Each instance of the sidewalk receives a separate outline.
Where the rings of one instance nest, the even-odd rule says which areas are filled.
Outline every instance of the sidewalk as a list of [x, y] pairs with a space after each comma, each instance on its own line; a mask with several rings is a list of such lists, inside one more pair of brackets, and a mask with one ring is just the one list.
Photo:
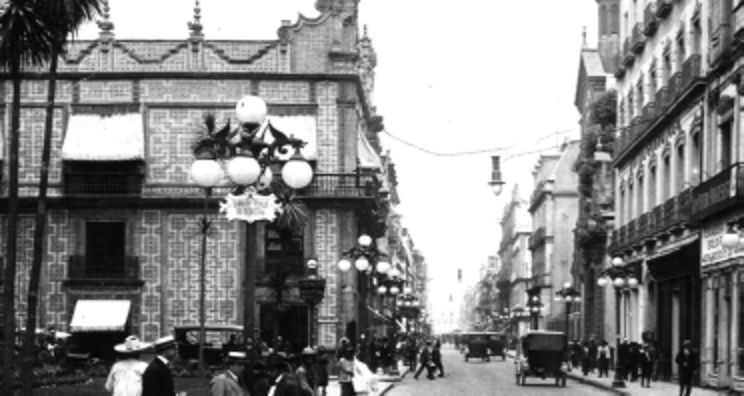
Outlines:
[[[679, 384], [665, 381], [652, 382], [650, 388], [640, 387], [640, 380], [633, 382], [625, 381], [625, 388], [616, 388], [612, 387], [614, 375], [614, 371], [609, 371], [609, 377], [598, 378], [596, 372], [584, 376], [580, 370], [574, 370], [566, 374], [568, 378], [575, 381], [620, 395], [646, 396], [667, 395], [674, 395], [679, 393]], [[713, 396], [721, 394], [717, 391], [699, 387], [693, 387], [692, 394], [696, 396]], [[506, 355], [513, 359], [515, 355], [515, 350], [509, 350]]]
[[[400, 375], [390, 376], [392, 375], [379, 376], [379, 386], [378, 393], [374, 395], [368, 395], [371, 396], [383, 396], [394, 387], [395, 383], [400, 382], [407, 374], [409, 370], [408, 366], [399, 365]], [[331, 377], [327, 389], [327, 396], [340, 396], [340, 386], [337, 377]], [[361, 392], [356, 394], [362, 394]]]

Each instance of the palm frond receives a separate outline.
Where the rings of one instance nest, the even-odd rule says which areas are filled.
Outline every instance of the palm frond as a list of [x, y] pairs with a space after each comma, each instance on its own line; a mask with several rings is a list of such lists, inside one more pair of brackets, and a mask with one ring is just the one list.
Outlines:
[[36, 7], [36, 1], [30, 0], [9, 0], [5, 10], [0, 16], [0, 68], [10, 70], [16, 61], [22, 66], [42, 66], [55, 51], [56, 39], [53, 32], [48, 25], [49, 18]]

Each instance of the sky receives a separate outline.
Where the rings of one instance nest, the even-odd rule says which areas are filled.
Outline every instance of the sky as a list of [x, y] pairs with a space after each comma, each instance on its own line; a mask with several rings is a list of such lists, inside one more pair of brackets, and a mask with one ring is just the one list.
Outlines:
[[[589, 46], [596, 45], [596, 0], [541, 0], [523, 1], [463, 0], [360, 0], [359, 22], [366, 25], [378, 57], [374, 98], [378, 113], [384, 117], [385, 130], [381, 137], [385, 151], [389, 150], [397, 166], [403, 223], [426, 258], [431, 280], [430, 308], [434, 316], [446, 306], [449, 295], [438, 290], [452, 290], [458, 267], [463, 270], [466, 285], [476, 281], [481, 266], [498, 251], [501, 214], [515, 184], [526, 198], [532, 192], [532, 170], [540, 151], [549, 151], [567, 139], [578, 139], [578, 113], [573, 104], [582, 38], [582, 27], [586, 27]], [[299, 13], [316, 17], [315, 0], [201, 0], [202, 22], [206, 39], [274, 39], [283, 19], [295, 21]], [[116, 38], [187, 38], [187, 24], [193, 14], [192, 0], [109, 0]], [[489, 187], [491, 155], [502, 155], [502, 177], [507, 183], [501, 196], [494, 196]], [[82, 27], [79, 39], [97, 38], [97, 26], [90, 24]], [[448, 154], [481, 150], [479, 154], [438, 156], [399, 142], [402, 140], [432, 152]]]

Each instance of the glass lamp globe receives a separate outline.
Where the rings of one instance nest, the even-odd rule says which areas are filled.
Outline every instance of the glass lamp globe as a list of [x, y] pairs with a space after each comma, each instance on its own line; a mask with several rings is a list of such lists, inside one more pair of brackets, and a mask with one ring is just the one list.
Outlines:
[[236, 107], [236, 117], [241, 124], [261, 124], [265, 121], [267, 114], [267, 106], [264, 100], [257, 96], [251, 95], [246, 95], [237, 102]]
[[729, 249], [734, 249], [738, 247], [739, 243], [739, 238], [738, 234], [734, 232], [729, 232], [731, 233], [725, 233], [722, 238], [722, 244], [724, 248]]
[[566, 289], [571, 288], [572, 284], [571, 282], [567, 281], [568, 282], [564, 282], [563, 287], [564, 288]]
[[628, 286], [632, 288], [636, 288], [638, 286], [639, 282], [639, 280], [635, 277], [630, 277], [627, 282]]
[[390, 294], [395, 295], [399, 294], [400, 292], [400, 288], [397, 286], [394, 286], [390, 287]]
[[574, 298], [572, 296], [568, 295], [564, 297], [565, 301], [568, 302], [573, 302]]
[[390, 263], [386, 261], [381, 261], [377, 263], [376, 268], [377, 272], [378, 272], [382, 274], [386, 274], [390, 271], [391, 267]]
[[555, 296], [554, 299], [554, 301], [559, 302], [562, 300], [562, 297], [558, 296]]
[[246, 156], [242, 155], [232, 158], [227, 165], [227, 173], [229, 177], [234, 183], [245, 186], [250, 185], [256, 182], [261, 174], [261, 169], [259, 163], [251, 156]]
[[597, 281], [598, 286], [603, 287], [607, 286], [609, 282], [609, 281], [606, 277], [602, 276], [604, 277], [600, 277]]
[[343, 272], [346, 272], [350, 270], [352, 264], [351, 263], [349, 260], [344, 258], [345, 259], [341, 259], [338, 263], [338, 269]]
[[216, 186], [223, 179], [224, 175], [220, 165], [215, 159], [198, 159], [191, 165], [190, 172], [191, 179], [200, 186], [206, 188]]
[[318, 268], [318, 261], [315, 259], [309, 259], [307, 262], [307, 268], [313, 270]]
[[372, 238], [369, 235], [363, 234], [358, 237], [358, 244], [363, 247], [368, 247], [370, 246], [372, 242]]
[[397, 278], [401, 276], [401, 272], [400, 270], [396, 268], [392, 268], [388, 273], [388, 276], [395, 278]]
[[577, 303], [581, 302], [581, 297], [579, 296], [577, 296], [573, 298], [573, 302]]
[[309, 163], [300, 155], [299, 156], [299, 150], [290, 160], [285, 163], [282, 169], [282, 177], [285, 183], [290, 187], [294, 189], [301, 189], [306, 187], [311, 183], [313, 176], [313, 170]]
[[614, 257], [612, 260], [612, 265], [615, 266], [619, 266], [623, 265], [623, 261], [621, 257]]
[[366, 257], [362, 256], [355, 261], [355, 268], [359, 271], [366, 271], [369, 267], [369, 262]]
[[404, 294], [411, 294], [412, 292], [412, 288], [408, 286], [405, 286], [403, 290]]
[[613, 284], [614, 286], [619, 288], [624, 286], [625, 284], [625, 279], [621, 277], [617, 277], [619, 278], [614, 279]]
[[539, 308], [537, 307], [531, 307], [530, 309], [533, 313], [537, 313], [539, 310]]
[[257, 186], [259, 190], [263, 190], [268, 188], [270, 187], [273, 180], [273, 174], [270, 168], [266, 167], [259, 177], [258, 181]]
[[383, 294], [387, 293], [387, 287], [385, 286], [379, 286], [377, 289], [377, 293], [379, 294]]

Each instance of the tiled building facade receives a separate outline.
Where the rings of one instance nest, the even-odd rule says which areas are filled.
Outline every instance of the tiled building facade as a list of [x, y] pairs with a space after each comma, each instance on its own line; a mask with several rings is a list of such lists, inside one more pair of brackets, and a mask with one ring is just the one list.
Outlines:
[[[75, 42], [60, 61], [53, 134], [48, 231], [41, 286], [40, 325], [68, 329], [76, 301], [83, 299], [127, 299], [132, 302], [127, 330], [149, 340], [170, 332], [175, 325], [198, 322], [200, 223], [204, 192], [189, 180], [189, 168], [194, 159], [191, 148], [206, 113], [215, 113], [219, 123], [234, 118], [234, 104], [243, 95], [256, 94], [268, 102], [270, 119], [310, 117], [314, 122], [311, 129], [297, 132], [312, 140], [317, 150], [313, 159], [315, 178], [311, 185], [297, 194], [312, 212], [301, 234], [301, 260], [316, 257], [327, 284], [318, 314], [317, 343], [332, 347], [357, 317], [356, 278], [337, 271], [336, 264], [342, 252], [353, 246], [359, 233], [381, 233], [372, 209], [386, 204], [385, 196], [377, 191], [379, 169], [364, 169], [363, 157], [378, 154], [361, 150], [375, 146], [380, 123], [370, 102], [376, 58], [368, 36], [358, 36], [357, 0], [318, 1], [319, 17], [283, 23], [275, 41], [209, 41], [202, 35], [198, 17], [191, 23], [188, 38], [181, 41], [119, 41], [114, 38], [113, 26], [105, 15], [99, 40]], [[209, 218], [213, 223], [207, 239], [206, 270], [206, 301], [207, 323], [251, 325], [258, 336], [276, 336], [277, 322], [307, 319], [307, 307], [296, 286], [297, 271], [280, 288], [272, 286], [272, 225], [228, 221], [217, 212], [218, 201], [227, 191], [217, 187], [209, 202]], [[47, 87], [44, 72], [29, 72], [23, 81], [20, 156], [20, 191], [22, 211], [18, 242], [17, 311], [20, 322], [25, 312], [25, 292], [31, 258], [32, 228]], [[90, 161], [65, 159], [65, 146], [75, 133], [93, 137], [94, 130], [71, 130], [79, 116], [91, 116], [103, 130], [120, 114], [138, 116], [142, 127], [126, 133], [142, 135], [141, 157], [124, 164], [127, 190], [111, 193], [89, 188], [102, 174], [100, 152], [116, 151], [116, 147], [90, 147]], [[93, 247], [106, 242], [99, 236], [102, 229], [114, 240], [118, 273], [93, 274]], [[0, 112], [3, 139], [7, 139], [11, 86], [6, 76], [0, 76], [0, 96], [5, 103]], [[257, 276], [254, 308], [246, 307], [246, 269], [253, 267]], [[7, 162], [3, 162], [0, 202], [7, 200]], [[309, 334], [294, 330], [284, 336], [306, 344]], [[275, 310], [278, 290], [287, 309]], [[2, 158], [7, 156], [7, 143], [2, 145]]]

